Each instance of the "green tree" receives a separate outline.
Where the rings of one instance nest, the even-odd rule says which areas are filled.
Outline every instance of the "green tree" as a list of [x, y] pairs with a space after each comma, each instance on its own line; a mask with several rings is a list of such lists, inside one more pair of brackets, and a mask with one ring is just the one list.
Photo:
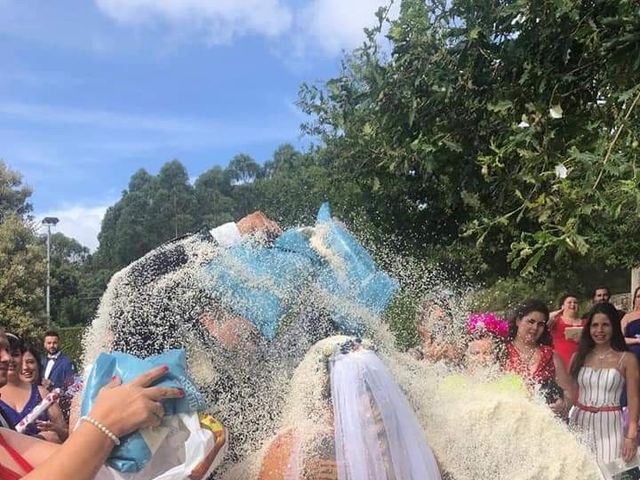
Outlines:
[[131, 178], [127, 190], [123, 191], [122, 198], [107, 210], [98, 236], [99, 244], [95, 264], [97, 268], [115, 271], [127, 265], [162, 243], [191, 231], [196, 227], [197, 210], [194, 189], [189, 183], [188, 175], [183, 165], [177, 159], [164, 164], [157, 176], [153, 176], [141, 168]]
[[197, 218], [199, 224], [211, 228], [236, 219], [235, 210], [236, 204], [231, 196], [233, 188], [231, 184], [231, 174], [226, 170], [219, 166], [215, 166], [201, 174], [194, 183], [195, 199], [198, 214]]
[[357, 197], [357, 193], [348, 189], [354, 185], [345, 180], [321, 154], [310, 153], [304, 154], [285, 144], [276, 149], [271, 160], [265, 163], [265, 175], [254, 182], [251, 186], [253, 193], [253, 202], [248, 210], [261, 210], [284, 226], [292, 226], [302, 224], [312, 224], [319, 205], [324, 201], [331, 201], [335, 214], [347, 219], [351, 218], [362, 204], [362, 200]]
[[153, 231], [161, 241], [166, 241], [192, 231], [195, 226], [195, 222], [193, 214], [195, 207], [195, 200], [193, 187], [189, 183], [188, 173], [183, 165], [177, 159], [164, 164], [159, 173], [156, 180], [157, 186], [152, 199], [151, 211], [153, 216]]
[[284, 144], [279, 146], [273, 154], [272, 159], [267, 161], [263, 166], [263, 171], [262, 176], [266, 178], [270, 178], [276, 175], [283, 176], [300, 164], [302, 154], [298, 151], [290, 144]]
[[252, 157], [246, 154], [239, 154], [234, 156], [227, 168], [228, 172], [229, 172], [233, 183], [237, 185], [248, 184], [252, 183], [261, 173], [261, 168]]
[[[74, 239], [67, 237], [63, 234], [58, 232], [51, 236], [51, 317], [57, 324], [66, 326], [85, 323], [92, 318], [94, 311], [94, 303], [85, 297], [85, 293], [81, 289], [83, 277], [94, 272], [88, 272], [88, 266], [90, 259], [90, 253], [88, 248], [83, 246]], [[43, 237], [42, 242], [46, 241]]]
[[226, 170], [227, 174], [230, 178], [232, 187], [231, 196], [234, 201], [236, 217], [241, 217], [246, 215], [256, 209], [255, 206], [259, 201], [255, 196], [255, 189], [252, 184], [262, 175], [262, 169], [251, 156], [244, 154], [237, 154], [230, 162]]
[[299, 104], [313, 119], [304, 130], [322, 140], [325, 151], [351, 181], [372, 192], [370, 206], [383, 214], [371, 217], [387, 230], [413, 236], [426, 245], [461, 247], [461, 258], [473, 253], [488, 276], [508, 274], [508, 267], [543, 276], [571, 270], [577, 261], [604, 262], [613, 268], [640, 263], [640, 246], [629, 240], [640, 226], [637, 214], [640, 200], [640, 175], [637, 170], [639, 125], [637, 109], [640, 98], [640, 23], [635, 2], [628, 0], [581, 2], [542, 0], [482, 2], [475, 0], [426, 3], [422, 0], [403, 0], [399, 19], [389, 23], [390, 57], [380, 52], [375, 40], [386, 20], [384, 8], [378, 12], [379, 27], [368, 32], [368, 42], [345, 59], [342, 74], [320, 86], [303, 85]]
[[2, 223], [7, 216], [16, 215], [23, 218], [32, 211], [32, 205], [27, 201], [32, 193], [32, 188], [22, 184], [22, 175], [19, 173], [10, 169], [1, 159], [0, 161], [0, 223]]
[[0, 225], [0, 322], [6, 330], [29, 337], [34, 337], [44, 324], [44, 296], [46, 273], [46, 261], [44, 257], [44, 251], [37, 239], [32, 228], [16, 215], [6, 215]]

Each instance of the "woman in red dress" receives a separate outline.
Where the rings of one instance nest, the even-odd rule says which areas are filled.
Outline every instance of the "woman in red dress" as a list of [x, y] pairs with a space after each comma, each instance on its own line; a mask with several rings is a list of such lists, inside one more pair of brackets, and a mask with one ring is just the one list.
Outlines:
[[509, 322], [509, 340], [507, 344], [507, 358], [505, 369], [522, 377], [525, 382], [533, 389], [538, 389], [550, 405], [551, 409], [559, 415], [564, 415], [568, 410], [574, 397], [574, 390], [573, 385], [560, 358], [553, 350], [551, 346], [551, 338], [547, 325], [549, 314], [548, 309], [544, 303], [538, 300], [530, 300], [518, 307]]
[[568, 370], [572, 356], [576, 353], [581, 332], [585, 324], [585, 320], [578, 317], [578, 301], [576, 296], [572, 294], [567, 294], [562, 297], [560, 309], [553, 312], [551, 312], [548, 324], [553, 342], [554, 351], [559, 355], [563, 362], [566, 370]]

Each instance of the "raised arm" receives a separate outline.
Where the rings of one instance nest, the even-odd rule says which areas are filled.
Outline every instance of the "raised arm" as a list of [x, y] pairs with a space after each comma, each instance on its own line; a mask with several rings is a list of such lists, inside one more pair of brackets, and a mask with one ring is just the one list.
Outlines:
[[[164, 414], [160, 400], [165, 399], [182, 397], [185, 393], [175, 388], [149, 387], [156, 381], [165, 375], [167, 370], [163, 367], [158, 367], [142, 375], [129, 384], [120, 385], [118, 378], [100, 391], [89, 416], [118, 438], [142, 428], [158, 426]], [[114, 446], [113, 439], [98, 426], [86, 421], [81, 421], [78, 428], [58, 450], [40, 463], [34, 462], [35, 470], [23, 477], [23, 480], [93, 480]]]
[[551, 328], [553, 327], [556, 321], [558, 316], [562, 313], [562, 308], [559, 309], [551, 312], [550, 312], [548, 321], [547, 322], [548, 327]]

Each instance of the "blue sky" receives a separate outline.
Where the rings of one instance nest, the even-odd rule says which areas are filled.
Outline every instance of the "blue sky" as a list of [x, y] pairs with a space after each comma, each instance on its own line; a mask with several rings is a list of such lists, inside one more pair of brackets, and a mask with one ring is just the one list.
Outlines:
[[294, 105], [301, 82], [319, 82], [336, 74], [343, 51], [352, 49], [363, 41], [362, 27], [373, 25], [375, 11], [385, 0], [58, 0], [0, 0], [0, 159], [23, 174], [25, 182], [34, 188], [32, 200], [37, 218], [50, 214], [60, 217], [59, 230], [94, 249], [103, 211], [118, 199], [132, 173], [142, 166], [154, 174], [167, 160], [180, 159], [193, 179], [213, 165], [224, 165], [237, 153], [248, 153], [261, 162], [267, 160], [278, 145], [287, 141], [302, 147], [308, 140], [300, 138], [299, 124], [305, 119]]

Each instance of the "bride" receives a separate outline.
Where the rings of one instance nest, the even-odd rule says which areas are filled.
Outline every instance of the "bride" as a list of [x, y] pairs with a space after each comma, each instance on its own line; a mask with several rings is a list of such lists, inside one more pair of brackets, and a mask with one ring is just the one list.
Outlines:
[[342, 337], [332, 337], [316, 344], [294, 374], [289, 404], [292, 411], [285, 415], [285, 425], [267, 447], [261, 462], [258, 478], [262, 480], [298, 479], [377, 480], [437, 480], [441, 478], [436, 460], [417, 419], [406, 398], [382, 361], [370, 346], [357, 339]]

